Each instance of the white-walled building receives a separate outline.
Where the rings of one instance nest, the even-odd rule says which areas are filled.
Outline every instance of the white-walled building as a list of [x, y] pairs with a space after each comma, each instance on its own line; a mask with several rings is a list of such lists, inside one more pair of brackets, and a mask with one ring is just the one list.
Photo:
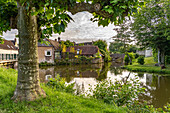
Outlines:
[[17, 45], [16, 39], [12, 41], [8, 40], [4, 40], [4, 43], [2, 44], [0, 44], [0, 61], [5, 60], [16, 60], [18, 55], [18, 47], [16, 47]]

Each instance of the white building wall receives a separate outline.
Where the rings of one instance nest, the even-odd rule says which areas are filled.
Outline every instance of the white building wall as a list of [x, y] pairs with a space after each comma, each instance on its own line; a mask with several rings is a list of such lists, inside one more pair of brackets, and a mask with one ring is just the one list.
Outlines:
[[0, 54], [18, 54], [18, 50], [8, 50], [0, 49]]
[[145, 57], [151, 57], [152, 55], [152, 49], [148, 49], [150, 50], [145, 50]]

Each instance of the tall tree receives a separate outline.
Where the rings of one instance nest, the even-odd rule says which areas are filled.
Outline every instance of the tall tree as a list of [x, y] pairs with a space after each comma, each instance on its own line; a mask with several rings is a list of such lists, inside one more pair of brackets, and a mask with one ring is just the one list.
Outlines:
[[107, 49], [107, 42], [104, 40], [98, 40], [94, 42], [93, 45], [98, 46], [98, 48], [104, 50], [106, 53]]
[[134, 15], [134, 22], [132, 25], [132, 29], [134, 33], [134, 37], [135, 37], [139, 45], [145, 47], [143, 48], [151, 47], [158, 50], [158, 63], [160, 63], [164, 64], [165, 56], [167, 52], [167, 49], [169, 49], [170, 41], [168, 39], [170, 32], [169, 27], [170, 29], [170, 15], [169, 17], [170, 7], [169, 8], [170, 3], [169, 0], [162, 0], [158, 1], [156, 0], [152, 0], [150, 1], [146, 1], [146, 3], [139, 11], [139, 13]]
[[[14, 93], [13, 100], [18, 101], [23, 100], [32, 101], [42, 96], [45, 96], [45, 92], [40, 88], [39, 77], [39, 73], [37, 47], [37, 41], [50, 36], [54, 33], [59, 33], [64, 32], [67, 25], [72, 19], [67, 13], [68, 12], [75, 14], [82, 11], [87, 11], [93, 14], [95, 18], [92, 18], [92, 21], [98, 21], [99, 26], [100, 25], [106, 26], [110, 23], [114, 23], [116, 24], [121, 23], [126, 15], [130, 16], [137, 8], [141, 3], [136, 0], [135, 1], [113, 0], [13, 0], [14, 2], [7, 0], [1, 0], [0, 2], [1, 6], [0, 11], [1, 9], [0, 16], [0, 32], [2, 35], [3, 31], [11, 30], [13, 28], [18, 29], [19, 33], [19, 51], [18, 64], [19, 62], [18, 71], [18, 76], [17, 85]], [[16, 25], [17, 22], [17, 27]]]
[[117, 31], [117, 35], [112, 37], [112, 38], [116, 44], [117, 43], [123, 44], [123, 52], [126, 52], [130, 43], [133, 42], [131, 35], [132, 35], [130, 28], [130, 21], [125, 21], [118, 27], [120, 28], [117, 28], [113, 29]]

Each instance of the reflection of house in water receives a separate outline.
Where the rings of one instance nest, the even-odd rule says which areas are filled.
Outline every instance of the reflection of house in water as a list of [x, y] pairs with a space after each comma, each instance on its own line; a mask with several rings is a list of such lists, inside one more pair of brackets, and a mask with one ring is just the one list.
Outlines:
[[150, 86], [151, 86], [152, 82], [152, 78], [153, 80], [152, 75], [153, 74], [146, 74], [146, 84]]
[[45, 69], [47, 68], [43, 69], [39, 69], [39, 74], [41, 83], [42, 82], [46, 82], [50, 79], [48, 78], [54, 78], [55, 76], [54, 72], [54, 68], [52, 67], [53, 68], [49, 68]]

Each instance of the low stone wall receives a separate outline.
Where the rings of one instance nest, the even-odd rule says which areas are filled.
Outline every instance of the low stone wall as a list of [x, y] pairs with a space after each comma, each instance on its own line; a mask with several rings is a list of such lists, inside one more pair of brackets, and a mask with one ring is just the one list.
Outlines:
[[103, 62], [102, 58], [96, 58], [89, 60], [84, 60], [84, 61], [77, 58], [73, 58], [75, 59], [64, 59], [56, 60], [56, 64], [58, 65], [71, 64], [90, 64], [90, 63], [94, 64], [98, 64]]
[[103, 58], [96, 58], [94, 59], [93, 59], [91, 63], [96, 64], [104, 62], [102, 59]]

